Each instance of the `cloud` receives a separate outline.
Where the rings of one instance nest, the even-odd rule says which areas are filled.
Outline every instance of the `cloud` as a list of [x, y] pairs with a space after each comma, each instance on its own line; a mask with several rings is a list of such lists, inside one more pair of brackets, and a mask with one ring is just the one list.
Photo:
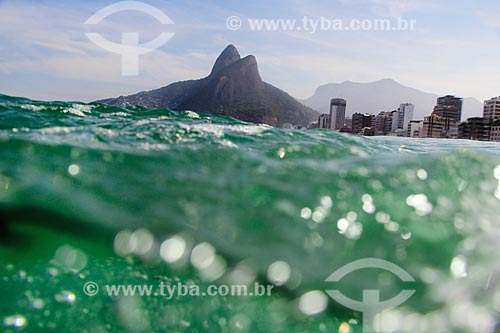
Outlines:
[[498, 11], [492, 11], [480, 10], [476, 12], [476, 14], [482, 24], [485, 26], [497, 29], [500, 29], [500, 16], [498, 15]]
[[[53, 0], [38, 1], [12, 0], [0, 4], [0, 43], [2, 50], [0, 61], [0, 73], [13, 79], [0, 81], [0, 90], [19, 95], [40, 91], [49, 96], [51, 89], [56, 97], [78, 99], [78, 89], [84, 87], [81, 98], [94, 99], [154, 88], [176, 81], [202, 77], [208, 73], [219, 52], [229, 43], [235, 44], [242, 54], [253, 54], [257, 57], [263, 79], [299, 97], [308, 97], [319, 84], [349, 80], [356, 81], [374, 81], [384, 77], [391, 77], [410, 86], [437, 93], [446, 92], [483, 97], [498, 95], [499, 85], [490, 69], [495, 68], [498, 46], [493, 42], [487, 50], [483, 46], [496, 36], [494, 29], [500, 28], [495, 8], [478, 12], [457, 5], [437, 13], [438, 5], [428, 0], [337, 0], [333, 1], [279, 0], [272, 2], [257, 0], [251, 5], [238, 5], [229, 1], [209, 2], [198, 0], [183, 2], [147, 1], [166, 12], [175, 22], [176, 36], [161, 49], [140, 57], [140, 77], [121, 77], [121, 56], [102, 50], [84, 37], [84, 32], [99, 32], [109, 40], [120, 41], [121, 31], [140, 31], [142, 43], [156, 37], [160, 27], [156, 20], [138, 15], [130, 19], [127, 13], [113, 15], [97, 26], [85, 27], [82, 23], [110, 1], [102, 0], [64, 2]], [[414, 15], [418, 20], [418, 31], [401, 33], [383, 32], [319, 32], [315, 33], [278, 31], [274, 32], [228, 31], [224, 24], [229, 15], [237, 15], [243, 18], [278, 18], [325, 17], [335, 19], [370, 18]]]
[[[147, 54], [140, 57], [140, 75], [136, 77], [122, 77], [121, 72], [121, 56], [107, 52], [95, 45], [84, 36], [85, 28], [84, 23], [88, 13], [77, 6], [69, 7], [53, 5], [31, 4], [24, 2], [16, 3], [12, 2], [1, 5], [0, 18], [2, 26], [0, 36], [3, 46], [14, 52], [4, 52], [0, 60], [0, 74], [6, 75], [27, 74], [33, 77], [42, 75], [60, 78], [59, 83], [52, 89], [59, 94], [65, 89], [64, 84], [65, 80], [77, 80], [114, 85], [132, 85], [137, 90], [159, 86], [175, 81], [201, 77], [209, 73], [212, 54], [195, 50], [182, 53], [170, 54], [161, 49]], [[98, 31], [109, 34], [120, 35], [122, 31], [128, 31], [126, 22], [103, 22]], [[155, 30], [153, 24], [138, 22], [144, 30]], [[150, 37], [143, 33], [144, 40]], [[10, 87], [2, 85], [3, 90]], [[100, 93], [95, 91], [96, 97]]]

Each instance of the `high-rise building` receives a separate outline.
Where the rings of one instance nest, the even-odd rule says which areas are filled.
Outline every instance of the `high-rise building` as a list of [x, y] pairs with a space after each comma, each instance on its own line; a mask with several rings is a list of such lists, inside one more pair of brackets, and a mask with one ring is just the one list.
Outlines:
[[346, 107], [347, 103], [345, 99], [336, 98], [331, 100], [330, 105], [330, 129], [339, 131], [345, 124], [345, 119]]
[[464, 139], [480, 141], [489, 141], [490, 139], [491, 125], [491, 121], [487, 121], [482, 117], [474, 117], [468, 119], [464, 122], [459, 125], [459, 138]]
[[363, 133], [364, 129], [367, 128], [374, 128], [375, 126], [375, 117], [376, 116], [367, 114], [355, 113], [352, 118], [352, 133], [354, 134], [358, 134]]
[[426, 138], [454, 138], [458, 136], [458, 122], [451, 118], [442, 117], [434, 113], [430, 116], [424, 118], [423, 127], [421, 137]]
[[500, 142], [500, 120], [496, 120], [492, 123], [491, 128], [490, 137], [490, 141], [496, 142]]
[[437, 99], [437, 104], [434, 108], [433, 114], [440, 117], [453, 119], [456, 123], [461, 121], [462, 111], [463, 99], [450, 95], [446, 95], [448, 96], [441, 97]]
[[388, 135], [390, 132], [392, 125], [392, 114], [389, 112], [381, 111], [375, 118], [375, 135]]
[[421, 137], [421, 135], [423, 128], [424, 121], [420, 120], [410, 120], [407, 131], [407, 137], [417, 138]]
[[492, 121], [498, 119], [500, 119], [500, 97], [493, 97], [493, 98], [484, 102], [484, 108], [483, 117], [484, 117], [486, 121]]
[[406, 135], [409, 123], [414, 119], [414, 105], [410, 103], [403, 103], [405, 104], [401, 104], [398, 110], [398, 129], [400, 129], [404, 131], [405, 135]]
[[400, 104], [400, 107], [396, 110], [391, 112], [392, 116], [392, 120], [390, 130], [390, 134], [395, 134], [399, 136], [406, 136], [408, 129], [408, 125], [411, 120], [413, 120], [414, 112], [414, 105], [410, 103]]
[[318, 124], [317, 128], [322, 129], [330, 129], [330, 115], [326, 114], [321, 114], [318, 119]]

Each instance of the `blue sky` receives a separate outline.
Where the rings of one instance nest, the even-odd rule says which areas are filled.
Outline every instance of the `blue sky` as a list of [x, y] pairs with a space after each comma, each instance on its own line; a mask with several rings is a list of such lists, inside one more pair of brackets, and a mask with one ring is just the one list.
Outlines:
[[[262, 78], [299, 98], [308, 98], [319, 85], [332, 82], [354, 81], [367, 82], [389, 77], [409, 86], [429, 92], [482, 99], [500, 95], [500, 81], [498, 77], [500, 46], [500, 4], [497, 0], [470, 1], [408, 0], [308, 0], [201, 1], [167, 1], [149, 0], [143, 1], [162, 10], [176, 23], [167, 30], [175, 32], [175, 37], [159, 49], [140, 57], [140, 75], [136, 77], [121, 76], [121, 56], [101, 49], [85, 37], [85, 32], [98, 32], [110, 40], [119, 42], [122, 31], [139, 31], [142, 43], [153, 39], [166, 28], [150, 17], [142, 13], [122, 12], [109, 17], [98, 26], [83, 25], [85, 21], [100, 9], [117, 1], [87, 0], [66, 1], [44, 0], [0, 0], [0, 93], [49, 100], [75, 100], [88, 101], [156, 88], [176, 81], [203, 77], [209, 73], [215, 59], [228, 43], [235, 44], [242, 55], [256, 55]], [[307, 32], [273, 31], [250, 31], [246, 19], [300, 19], [304, 16], [342, 20], [387, 18], [394, 19], [399, 16], [417, 21], [415, 31], [336, 31]], [[231, 31], [226, 26], [226, 19], [233, 15], [241, 17], [244, 24], [239, 31]]]

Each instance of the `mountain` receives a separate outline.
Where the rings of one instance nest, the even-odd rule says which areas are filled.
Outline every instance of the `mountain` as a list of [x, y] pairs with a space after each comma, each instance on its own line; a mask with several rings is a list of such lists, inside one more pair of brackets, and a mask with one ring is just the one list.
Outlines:
[[[381, 111], [389, 111], [397, 109], [401, 103], [411, 103], [415, 105], [415, 119], [421, 119], [431, 114], [435, 106], [438, 95], [430, 93], [426, 93], [413, 88], [407, 87], [391, 79], [385, 79], [379, 81], [367, 83], [360, 83], [348, 81], [338, 84], [334, 83], [321, 86], [317, 89], [313, 96], [303, 101], [304, 104], [322, 113], [329, 113], [329, 101], [333, 98], [343, 98], [347, 100], [347, 114], [350, 115], [356, 112], [377, 114]], [[477, 99], [465, 97], [462, 118], [464, 120], [470, 117], [482, 115], [483, 105]]]
[[168, 108], [179, 111], [186, 110], [230, 116], [245, 121], [256, 123], [263, 123], [273, 126], [281, 126], [286, 123], [297, 125], [306, 125], [317, 118], [317, 113], [304, 105], [283, 91], [263, 81], [260, 76], [256, 59], [253, 55], [242, 58], [234, 46], [230, 44], [218, 57], [209, 76], [202, 79], [179, 82], [155, 90], [99, 101], [106, 104], [123, 106], [130, 105], [139, 105], [151, 108]]

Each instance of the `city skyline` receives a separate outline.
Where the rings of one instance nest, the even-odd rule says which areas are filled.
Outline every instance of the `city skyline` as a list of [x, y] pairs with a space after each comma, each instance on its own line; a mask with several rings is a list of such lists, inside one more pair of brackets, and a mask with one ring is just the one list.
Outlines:
[[[450, 139], [463, 139], [479, 141], [489, 141], [500, 142], [500, 97], [494, 97], [483, 102], [483, 117], [475, 116], [462, 120], [463, 98], [452, 95], [447, 95], [437, 98], [435, 107], [430, 115], [425, 116], [423, 120], [414, 120], [414, 105], [410, 103], [401, 103], [398, 109], [391, 111], [382, 111], [378, 113], [366, 112], [356, 112], [350, 117], [345, 117], [345, 112], [348, 101], [337, 97], [331, 99], [330, 106], [330, 114], [320, 114], [317, 122], [311, 123], [308, 129], [324, 129], [357, 135], [370, 136], [395, 136], [417, 138]], [[342, 124], [338, 124], [340, 119], [344, 120]]]
[[[69, 7], [58, 1], [0, 1], [0, 17], [4, 23], [0, 36], [5, 52], [0, 64], [0, 74], [3, 78], [0, 89], [3, 93], [43, 99], [83, 100], [88, 101], [150, 89], [176, 81], [199, 77], [209, 73], [211, 63], [221, 48], [230, 43], [236, 44], [245, 54], [253, 54], [258, 58], [263, 78], [298, 98], [308, 98], [321, 84], [346, 81], [369, 82], [390, 77], [406, 85], [441, 95], [454, 92], [458, 95], [484, 100], [500, 94], [500, 85], [490, 73], [496, 64], [500, 23], [494, 14], [498, 6], [494, 1], [481, 1], [476, 3], [443, 1], [341, 0], [311, 4], [305, 1], [293, 1], [293, 6], [284, 1], [272, 2], [256, 1], [251, 6], [224, 1], [213, 3], [198, 1], [187, 3], [179, 1], [166, 2], [155, 0], [146, 2], [168, 13], [174, 22], [175, 37], [162, 48], [143, 57], [141, 63], [141, 76], [126, 79], [120, 75], [120, 58], [92, 44], [83, 34], [89, 30], [83, 23], [97, 11], [112, 2], [102, 0], [76, 1]], [[318, 31], [314, 33], [302, 31], [253, 31], [246, 25], [234, 32], [226, 27], [226, 18], [236, 15], [243, 20], [264, 18], [269, 19], [281, 18], [300, 19], [304, 17], [348, 20], [359, 18], [375, 20], [404, 18], [417, 21], [414, 31], [368, 31], [348, 32]], [[120, 14], [108, 20], [99, 30], [116, 40], [123, 28], [139, 30], [145, 41], [156, 36], [160, 27], [145, 16]], [[472, 61], [481, 55], [482, 62]], [[487, 53], [483, 47], [490, 44]]]

